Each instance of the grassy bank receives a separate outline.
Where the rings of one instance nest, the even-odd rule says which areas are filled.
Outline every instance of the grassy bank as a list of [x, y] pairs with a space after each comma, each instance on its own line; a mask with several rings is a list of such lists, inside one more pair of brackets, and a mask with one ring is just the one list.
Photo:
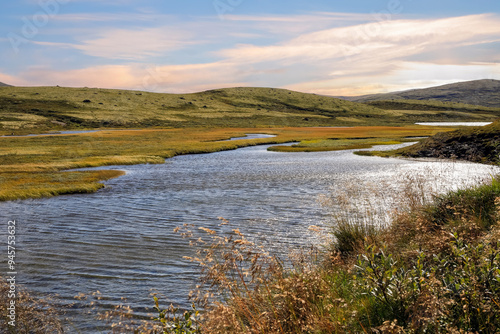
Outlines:
[[[440, 130], [433, 127], [363, 127], [341, 128], [238, 128], [212, 129], [197, 128], [179, 129], [121, 130], [106, 130], [83, 134], [30, 137], [0, 137], [0, 200], [5, 200], [47, 197], [61, 194], [90, 192], [98, 190], [103, 186], [97, 182], [121, 175], [119, 171], [67, 172], [62, 171], [75, 168], [152, 163], [163, 163], [166, 159], [177, 155], [188, 154], [208, 153], [260, 144], [275, 144], [289, 142], [322, 142], [331, 138], [345, 139], [350, 138], [372, 138], [364, 142], [377, 142], [373, 138], [390, 136], [394, 139], [410, 136], [430, 135]], [[273, 138], [231, 141], [221, 141], [234, 137], [244, 136], [246, 133], [264, 133], [277, 135]]]
[[269, 148], [270, 151], [281, 152], [310, 152], [333, 151], [343, 150], [360, 149], [370, 148], [376, 145], [391, 145], [400, 144], [403, 142], [415, 141], [404, 137], [398, 137], [396, 136], [392, 138], [370, 138], [352, 139], [353, 138], [346, 139], [328, 139], [306, 140], [299, 142], [301, 143], [288, 146], [273, 146]]

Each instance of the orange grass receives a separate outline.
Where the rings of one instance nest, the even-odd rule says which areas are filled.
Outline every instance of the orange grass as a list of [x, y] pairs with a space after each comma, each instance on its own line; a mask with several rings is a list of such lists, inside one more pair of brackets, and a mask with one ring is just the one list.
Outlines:
[[0, 200], [4, 201], [9, 200], [33, 198], [49, 197], [66, 194], [83, 193], [89, 193], [94, 192], [104, 187], [99, 181], [107, 180], [113, 178], [123, 175], [124, 171], [110, 170], [101, 170], [97, 171], [67, 172], [50, 172], [28, 173], [0, 173], [0, 182], [3, 186], [0, 190]]
[[[163, 163], [165, 159], [178, 155], [206, 153], [235, 149], [247, 146], [262, 144], [277, 144], [289, 142], [338, 138], [400, 138], [410, 136], [427, 136], [443, 130], [435, 127], [410, 126], [412, 127], [363, 127], [341, 128], [269, 128], [163, 129], [133, 130], [107, 130], [82, 134], [29, 137], [0, 137], [0, 200], [7, 200], [44, 197], [70, 193], [94, 192], [103, 187], [99, 182], [120, 175], [115, 171], [98, 171], [83, 173], [61, 173], [60, 171], [75, 168], [152, 163]], [[247, 133], [263, 133], [277, 135], [273, 138], [230, 141], [220, 141], [234, 137], [243, 136]]]

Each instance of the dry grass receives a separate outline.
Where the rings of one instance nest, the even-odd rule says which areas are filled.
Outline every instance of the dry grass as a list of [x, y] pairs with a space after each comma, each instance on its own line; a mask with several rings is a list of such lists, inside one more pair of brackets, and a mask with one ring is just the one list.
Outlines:
[[[56, 334], [65, 332], [59, 318], [62, 315], [58, 309], [54, 307], [50, 300], [37, 298], [29, 294], [18, 285], [16, 285], [16, 298], [9, 298], [10, 286], [7, 282], [7, 277], [0, 276], [0, 333], [11, 334], [39, 334], [52, 333]], [[13, 299], [15, 302], [15, 323], [11, 323], [12, 319], [7, 316], [11, 312], [7, 309]]]
[[[405, 189], [400, 208], [392, 217], [392, 225], [377, 227], [377, 233], [363, 231], [354, 235], [356, 247], [346, 250], [337, 248], [339, 240], [334, 240], [330, 252], [322, 253], [317, 250], [296, 257], [287, 265], [250, 241], [237, 228], [224, 234], [204, 228], [201, 236], [186, 226], [183, 234], [201, 245], [198, 255], [190, 259], [200, 264], [203, 272], [202, 284], [194, 297], [206, 308], [201, 323], [202, 333], [496, 333], [500, 322], [500, 271], [500, 249], [498, 224], [500, 208], [500, 182], [496, 180], [489, 184], [439, 196], [434, 202], [430, 202], [421, 180], [416, 178]], [[360, 224], [358, 220], [348, 222], [351, 227]]]

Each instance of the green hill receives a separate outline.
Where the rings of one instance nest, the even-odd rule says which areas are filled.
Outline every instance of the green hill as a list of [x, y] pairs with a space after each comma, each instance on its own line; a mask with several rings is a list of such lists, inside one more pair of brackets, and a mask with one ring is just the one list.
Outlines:
[[439, 110], [423, 110], [432, 108], [420, 105], [417, 111], [388, 110], [387, 106], [368, 105], [330, 97], [271, 88], [238, 88], [220, 89], [190, 94], [165, 94], [134, 91], [87, 88], [43, 87], [0, 87], [0, 132], [5, 134], [49, 131], [54, 130], [109, 127], [116, 128], [148, 128], [152, 127], [173, 128], [196, 127], [236, 127], [331, 126], [382, 125], [398, 125], [411, 124], [416, 122], [452, 120], [463, 121], [489, 121], [500, 116], [500, 109], [477, 108], [473, 110], [464, 106]]
[[478, 80], [463, 82], [422, 89], [417, 89], [399, 92], [351, 97], [343, 97], [348, 100], [358, 102], [364, 102], [388, 100], [429, 100], [447, 102], [453, 102], [490, 107], [500, 107], [500, 80], [484, 79], [486, 80]]
[[80, 88], [46, 87], [0, 87], [0, 124], [4, 130], [42, 130], [105, 127], [220, 127], [291, 126], [326, 126], [349, 125], [367, 118], [384, 119], [385, 115], [383, 110], [373, 107], [338, 99], [272, 88], [237, 88], [213, 90], [194, 94], [163, 94], [134, 91]]

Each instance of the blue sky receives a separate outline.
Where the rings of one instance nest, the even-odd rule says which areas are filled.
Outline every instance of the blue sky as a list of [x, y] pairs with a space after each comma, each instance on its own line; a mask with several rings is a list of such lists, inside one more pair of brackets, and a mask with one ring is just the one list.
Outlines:
[[0, 81], [20, 86], [55, 86], [117, 88], [179, 93], [191, 92], [223, 87], [246, 86], [277, 87], [329, 95], [357, 95], [407, 89], [483, 78], [500, 79], [500, 3], [496, 0], [487, 1], [369, 0], [340, 1], [314, 0], [305, 1], [291, 0], [188, 0], [180, 1], [158, 0], [19, 0], [2, 3], [0, 14]]

